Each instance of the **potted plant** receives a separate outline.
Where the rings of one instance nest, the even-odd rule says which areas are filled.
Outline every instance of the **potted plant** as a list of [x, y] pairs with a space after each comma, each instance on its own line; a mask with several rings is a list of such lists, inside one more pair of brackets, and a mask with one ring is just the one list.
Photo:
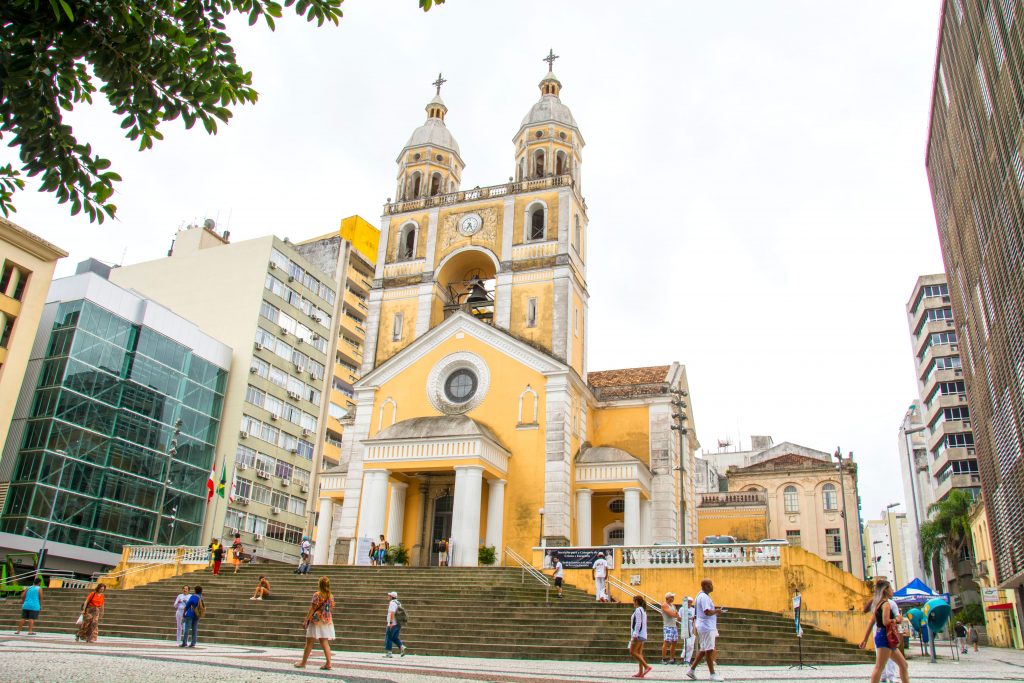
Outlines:
[[478, 551], [478, 564], [484, 566], [490, 566], [495, 564], [496, 560], [496, 554], [494, 546], [481, 546]]
[[392, 545], [388, 550], [386, 560], [388, 564], [396, 566], [403, 566], [409, 562], [409, 550], [402, 544], [397, 545]]

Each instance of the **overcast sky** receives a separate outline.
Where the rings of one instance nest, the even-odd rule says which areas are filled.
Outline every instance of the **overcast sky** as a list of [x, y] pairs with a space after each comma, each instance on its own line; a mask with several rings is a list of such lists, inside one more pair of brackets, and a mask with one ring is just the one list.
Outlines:
[[288, 14], [274, 33], [235, 22], [231, 29], [242, 63], [253, 71], [260, 102], [242, 109], [215, 138], [176, 122], [164, 128], [166, 139], [144, 154], [120, 136], [119, 122], [103, 103], [69, 117], [79, 137], [110, 158], [125, 180], [117, 188], [118, 220], [96, 227], [33, 190], [18, 194], [15, 222], [71, 251], [57, 275], [68, 275], [82, 258], [129, 263], [162, 257], [180, 225], [212, 216], [236, 241], [271, 233], [296, 240], [334, 230], [342, 217], [358, 213], [378, 226], [381, 204], [395, 193], [395, 159], [412, 130], [422, 123], [438, 71], [444, 71], [448, 123], [467, 163], [462, 187], [502, 183], [514, 172], [513, 134], [536, 99], [549, 47], [561, 56], [554, 68], [585, 139], [582, 188], [589, 206], [590, 370], [683, 362], [689, 374], [693, 423], [706, 450], [725, 437], [747, 444], [754, 433], [829, 451], [838, 446], [856, 452], [865, 519], [902, 497], [897, 451], [897, 426], [916, 393], [904, 306], [918, 274], [940, 272], [942, 266], [923, 162], [940, 2], [754, 0], [747, 2], [451, 1], [423, 15], [414, 0], [347, 0], [341, 26], [318, 29]]

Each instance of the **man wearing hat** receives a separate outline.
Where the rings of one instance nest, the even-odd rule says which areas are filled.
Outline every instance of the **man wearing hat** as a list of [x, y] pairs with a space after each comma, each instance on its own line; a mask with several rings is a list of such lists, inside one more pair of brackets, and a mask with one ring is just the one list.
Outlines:
[[678, 643], [680, 634], [677, 621], [679, 614], [674, 605], [674, 593], [668, 592], [665, 596], [664, 600], [660, 608], [663, 619], [663, 641], [661, 655], [661, 664], [675, 664], [675, 649]]
[[679, 613], [681, 622], [680, 633], [681, 637], [684, 637], [684, 651], [680, 664], [689, 664], [692, 658], [695, 639], [695, 617], [694, 600], [692, 596], [687, 596]]
[[608, 597], [605, 588], [605, 583], [607, 575], [608, 567], [604, 552], [602, 551], [598, 553], [598, 557], [595, 561], [592, 568], [592, 577], [595, 582], [595, 588], [596, 600], [599, 602], [608, 602]]
[[406, 653], [406, 647], [399, 638], [401, 627], [398, 617], [398, 613], [401, 608], [397, 592], [392, 591], [387, 594], [389, 601], [387, 616], [385, 646], [385, 657], [391, 658], [393, 646], [396, 645], [400, 648], [400, 656], [404, 657]]

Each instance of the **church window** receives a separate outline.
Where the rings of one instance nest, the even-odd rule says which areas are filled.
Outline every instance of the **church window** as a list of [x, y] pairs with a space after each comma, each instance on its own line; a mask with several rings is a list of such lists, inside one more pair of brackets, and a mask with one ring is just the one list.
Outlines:
[[827, 482], [822, 488], [823, 504], [824, 511], [838, 511], [838, 499], [835, 485]]
[[799, 500], [797, 488], [791, 485], [784, 488], [784, 506], [786, 514], [795, 514], [799, 512]]
[[444, 159], [442, 155], [439, 154], [435, 156], [435, 160], [439, 162], [443, 162]]
[[403, 330], [403, 313], [399, 312], [394, 315], [392, 335], [392, 341], [401, 341]]
[[478, 385], [478, 378], [472, 371], [467, 368], [459, 368], [449, 375], [444, 384], [444, 390], [446, 398], [451, 402], [460, 404], [465, 403], [471, 399], [475, 393]]
[[564, 175], [567, 171], [567, 163], [566, 156], [564, 152], [559, 151], [556, 155], [556, 175]]
[[545, 174], [545, 155], [542, 150], [538, 150], [534, 156], [534, 169], [533, 173], [534, 177], [539, 178], [543, 177]]
[[420, 160], [421, 156], [421, 154], [419, 153], [415, 153], [413, 157], [414, 160], [416, 161]]
[[403, 226], [399, 235], [398, 260], [407, 260], [415, 258], [416, 251], [417, 227], [416, 223], [410, 222]]
[[617, 498], [610, 501], [609, 506], [609, 510], [613, 513], [620, 514], [624, 512], [624, 498]]
[[842, 553], [842, 545], [840, 533], [840, 528], [828, 528], [826, 531], [826, 553], [832, 555], [838, 555]]
[[543, 205], [533, 205], [529, 212], [529, 226], [528, 241], [537, 241], [545, 239], [545, 210]]
[[442, 179], [440, 173], [434, 173], [431, 179], [430, 196], [434, 196], [440, 194], [442, 189]]
[[519, 424], [536, 424], [538, 420], [538, 396], [535, 390], [528, 384], [520, 395], [519, 400]]
[[378, 430], [394, 424], [397, 420], [397, 404], [392, 397], [388, 396], [382, 403], [379, 410], [378, 419]]
[[412, 200], [416, 199], [420, 196], [421, 188], [421, 175], [419, 172], [415, 172], [410, 179], [410, 183], [408, 199]]
[[531, 328], [536, 327], [537, 323], [537, 313], [538, 299], [535, 297], [531, 297], [527, 299], [526, 320], [526, 327]]
[[608, 531], [608, 538], [607, 545], [622, 545], [624, 541], [624, 528], [614, 528]]

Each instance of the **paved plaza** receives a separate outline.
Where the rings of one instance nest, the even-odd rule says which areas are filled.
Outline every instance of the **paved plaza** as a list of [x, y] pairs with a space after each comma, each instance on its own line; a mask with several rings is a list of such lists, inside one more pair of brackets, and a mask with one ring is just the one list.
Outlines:
[[[105, 638], [95, 645], [79, 644], [67, 635], [43, 634], [31, 637], [9, 634], [0, 637], [0, 681], [34, 682], [123, 683], [142, 681], [191, 680], [285, 683], [314, 677], [349, 683], [437, 683], [441, 681], [497, 681], [515, 683], [577, 683], [633, 680], [634, 666], [626, 661], [625, 646], [622, 664], [603, 664], [534, 660], [530, 661], [416, 656], [388, 660], [377, 654], [335, 652], [333, 671], [321, 671], [322, 657], [312, 657], [308, 668], [300, 672], [291, 666], [300, 654], [298, 649], [244, 647], [204, 645], [184, 650], [170, 642], [135, 639]], [[987, 648], [958, 662], [945, 660], [933, 665], [921, 657], [911, 660], [911, 679], [919, 683], [966, 681], [1024, 681], [1024, 652]], [[797, 670], [780, 667], [721, 667], [727, 681], [796, 681], [863, 682], [869, 680], [870, 666], [856, 665]], [[683, 681], [684, 668], [657, 665], [646, 680]], [[707, 670], [701, 668], [699, 678], [707, 681]]]

